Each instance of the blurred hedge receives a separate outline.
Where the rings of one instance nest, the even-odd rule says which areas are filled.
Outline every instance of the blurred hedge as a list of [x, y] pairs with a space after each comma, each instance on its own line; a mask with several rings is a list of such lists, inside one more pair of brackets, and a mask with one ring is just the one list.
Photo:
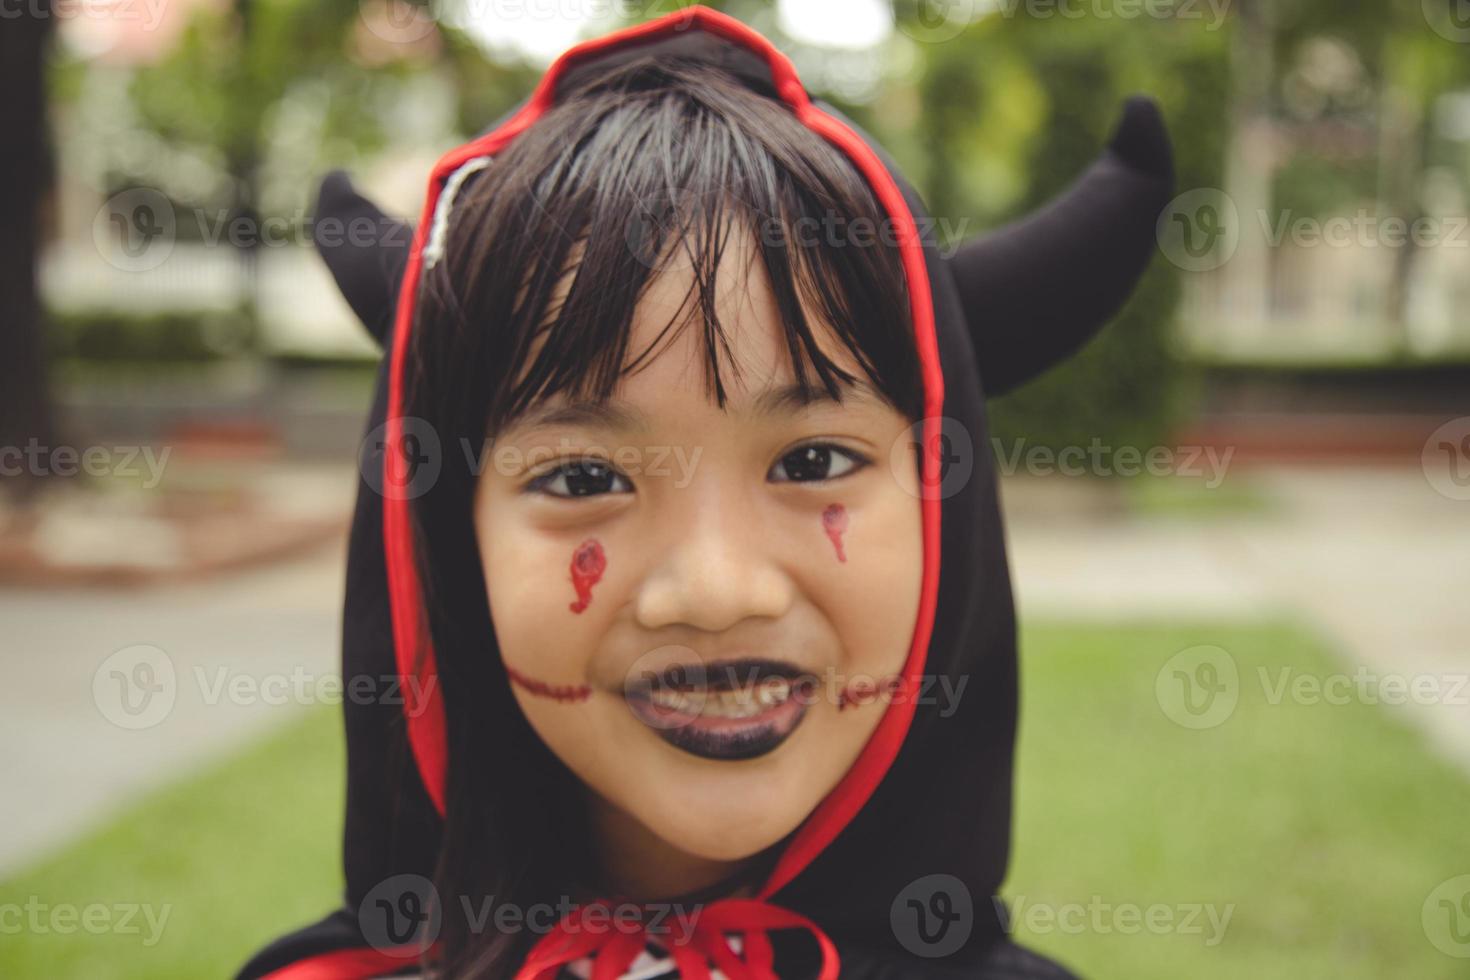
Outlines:
[[58, 360], [112, 363], [201, 363], [232, 356], [250, 349], [257, 328], [252, 317], [245, 310], [173, 310], [149, 313], [130, 313], [119, 309], [77, 312], [49, 311], [47, 337], [52, 357]]
[[[1122, 99], [1139, 91], [1159, 101], [1174, 145], [1178, 190], [1220, 186], [1227, 128], [1230, 21], [1213, 27], [1203, 19], [1042, 19], [996, 15], [977, 22], [952, 41], [924, 45], [919, 124], [908, 145], [921, 174], [927, 203], [936, 215], [976, 215], [983, 228], [995, 227], [1037, 208], [1066, 187], [1100, 152], [1118, 119]], [[1113, 323], [1071, 361], [992, 404], [992, 434], [1007, 448], [1023, 437], [1028, 445], [1086, 445], [1095, 437], [1112, 446], [1160, 444], [1188, 409], [1193, 385], [1189, 370], [1173, 352], [1174, 319], [1180, 293], [1180, 272], [1157, 253], [1135, 293]]]

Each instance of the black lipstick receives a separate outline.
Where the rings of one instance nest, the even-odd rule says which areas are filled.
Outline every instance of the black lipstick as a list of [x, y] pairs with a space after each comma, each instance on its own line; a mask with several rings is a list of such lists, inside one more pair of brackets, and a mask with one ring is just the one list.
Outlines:
[[701, 758], [728, 761], [756, 758], [774, 750], [792, 734], [805, 716], [817, 678], [787, 662], [756, 657], [705, 664], [699, 662], [680, 664], [630, 680], [625, 687], [624, 696], [635, 716], [667, 743]]

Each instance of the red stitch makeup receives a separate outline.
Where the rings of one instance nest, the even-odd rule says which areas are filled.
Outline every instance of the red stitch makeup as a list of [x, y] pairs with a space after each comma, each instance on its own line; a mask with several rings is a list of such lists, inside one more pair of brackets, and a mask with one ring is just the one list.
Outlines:
[[511, 681], [531, 694], [561, 702], [579, 702], [588, 699], [592, 694], [591, 688], [585, 685], [552, 685], [520, 673], [508, 664], [504, 664], [507, 675]]
[[571, 561], [570, 570], [571, 580], [579, 598], [568, 606], [574, 614], [583, 612], [590, 603], [592, 586], [600, 580], [606, 568], [606, 556], [600, 543], [595, 539], [586, 539], [575, 551]]
[[844, 506], [838, 502], [829, 505], [822, 511], [822, 521], [825, 532], [833, 544], [836, 551], [837, 559], [842, 562], [846, 561], [841, 538], [842, 533], [846, 531], [848, 524], [848, 516]]
[[899, 675], [890, 675], [882, 679], [876, 684], [867, 679], [854, 679], [839, 692], [837, 706], [839, 711], [845, 710], [848, 706], [856, 706], [868, 703], [880, 696], [890, 697], [903, 687], [903, 678]]

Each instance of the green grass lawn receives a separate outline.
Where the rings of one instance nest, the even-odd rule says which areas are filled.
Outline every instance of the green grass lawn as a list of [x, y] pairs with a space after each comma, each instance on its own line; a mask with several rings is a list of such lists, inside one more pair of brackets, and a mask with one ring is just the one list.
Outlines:
[[90, 934], [78, 924], [72, 933], [0, 935], [0, 976], [8, 980], [114, 980], [201, 980], [230, 977], [255, 950], [277, 934], [321, 917], [339, 900], [342, 810], [345, 776], [339, 707], [322, 707], [238, 757], [154, 795], [99, 832], [0, 887], [0, 906], [43, 903], [47, 906], [148, 905], [162, 928], [155, 943], [141, 911], [124, 928], [139, 928], [131, 934]]
[[[1470, 870], [1470, 781], [1431, 754], [1390, 708], [1268, 702], [1257, 668], [1324, 674], [1344, 669], [1312, 637], [1289, 626], [1141, 625], [1129, 628], [1031, 624], [1024, 632], [1024, 693], [1014, 863], [1005, 894], [1018, 909], [1016, 939], [1064, 961], [1088, 978], [1207, 980], [1214, 978], [1446, 978], [1466, 976], [1468, 961], [1452, 959], [1429, 943], [1420, 921], [1424, 900], [1437, 883]], [[161, 793], [51, 860], [0, 886], [0, 906], [146, 904], [167, 917], [157, 943], [140, 914], [137, 934], [9, 933], [0, 938], [0, 977], [179, 980], [229, 976], [261, 943], [327, 912], [337, 897], [343, 760], [336, 709], [321, 709], [247, 753]], [[1155, 698], [1155, 677], [1172, 654], [1203, 643], [1228, 650], [1240, 670], [1239, 704], [1217, 727], [1193, 731], [1168, 719]], [[1185, 923], [1195, 906], [1232, 910], [1221, 939], [1204, 913]], [[1039, 917], [1037, 910], [1063, 915], [1066, 929]]]
[[[1300, 979], [1462, 978], [1470, 974], [1470, 961], [1452, 958], [1430, 944], [1420, 917], [1425, 900], [1440, 881], [1470, 872], [1470, 784], [1459, 771], [1432, 755], [1395, 710], [1378, 705], [1271, 702], [1283, 669], [1321, 676], [1352, 672], [1306, 633], [1288, 626], [1149, 626], [1130, 629], [1035, 625], [1024, 630], [1023, 710], [1018, 765], [1015, 846], [1006, 897], [1054, 909], [1080, 905], [1084, 928], [1077, 930], [1079, 911], [1068, 912], [1067, 931], [1041, 913], [1033, 932], [1019, 915], [1014, 938], [1073, 966], [1087, 978]], [[1155, 697], [1155, 678], [1173, 654], [1201, 644], [1220, 646], [1236, 661], [1240, 680], [1235, 712], [1216, 727], [1194, 730], [1168, 719]], [[1153, 932], [1116, 912], [1123, 907], [1163, 906], [1155, 922], [1186, 925], [1190, 906], [1234, 907], [1222, 940], [1207, 946], [1213, 931], [1201, 914], [1191, 925], [1203, 931]]]

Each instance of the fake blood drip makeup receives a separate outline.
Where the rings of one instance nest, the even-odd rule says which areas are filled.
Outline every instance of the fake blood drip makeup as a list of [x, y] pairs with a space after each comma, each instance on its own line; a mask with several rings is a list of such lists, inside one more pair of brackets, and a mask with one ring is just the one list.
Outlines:
[[569, 607], [573, 613], [582, 613], [590, 603], [592, 586], [600, 580], [606, 568], [606, 558], [600, 542], [595, 539], [588, 539], [578, 546], [571, 560], [570, 571], [571, 580], [578, 597]]
[[839, 503], [828, 504], [822, 513], [822, 519], [824, 530], [831, 541], [836, 551], [837, 559], [843, 563], [846, 559], [840, 535], [848, 528], [848, 516], [844, 506]]

